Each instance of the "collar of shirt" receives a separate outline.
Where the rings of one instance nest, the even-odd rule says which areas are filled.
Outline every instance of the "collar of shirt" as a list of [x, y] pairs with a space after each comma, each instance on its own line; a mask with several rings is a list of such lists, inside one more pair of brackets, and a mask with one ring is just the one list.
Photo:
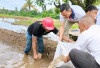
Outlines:
[[73, 9], [71, 7], [72, 13], [69, 18], [70, 18], [74, 19], [75, 15], [75, 13]]
[[87, 30], [93, 30], [100, 29], [100, 27], [97, 25], [93, 25]]
[[96, 16], [96, 20], [100, 15], [100, 10], [99, 9]]
[[99, 28], [100, 30], [100, 27], [97, 25], [92, 25], [92, 27], [91, 25], [89, 29], [82, 32], [81, 34], [83, 34], [87, 32], [87, 31], [91, 31], [92, 29], [92, 31]]

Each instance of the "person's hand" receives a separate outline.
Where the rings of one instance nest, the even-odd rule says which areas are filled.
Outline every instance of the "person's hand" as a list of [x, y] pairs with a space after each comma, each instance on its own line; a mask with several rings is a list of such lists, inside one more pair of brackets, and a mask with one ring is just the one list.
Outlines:
[[62, 38], [63, 37], [59, 37], [58, 41], [59, 39], [61, 42]]
[[70, 41], [69, 42], [74, 43], [76, 42], [72, 40], [68, 40]]
[[66, 64], [70, 59], [70, 57], [69, 56], [65, 56], [63, 59], [63, 60]]
[[63, 59], [64, 63], [68, 62], [67, 61], [67, 57], [66, 55]]

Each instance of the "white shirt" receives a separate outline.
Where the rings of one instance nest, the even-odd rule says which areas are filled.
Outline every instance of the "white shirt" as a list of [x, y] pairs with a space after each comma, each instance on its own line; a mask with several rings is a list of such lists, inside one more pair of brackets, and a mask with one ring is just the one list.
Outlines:
[[97, 25], [92, 25], [89, 29], [83, 32], [78, 36], [78, 39], [75, 44], [76, 45], [80, 46], [78, 47], [77, 48], [77, 49], [82, 50], [83, 50], [87, 49], [90, 53], [95, 59], [100, 66], [100, 27]]
[[[70, 18], [73, 20], [77, 20], [84, 16], [85, 14], [85, 12], [80, 6], [76, 5], [70, 5], [71, 8], [74, 15], [74, 19]], [[65, 21], [65, 19], [60, 12], [60, 21], [63, 22]]]
[[100, 26], [100, 11], [99, 9], [96, 17], [96, 24]]

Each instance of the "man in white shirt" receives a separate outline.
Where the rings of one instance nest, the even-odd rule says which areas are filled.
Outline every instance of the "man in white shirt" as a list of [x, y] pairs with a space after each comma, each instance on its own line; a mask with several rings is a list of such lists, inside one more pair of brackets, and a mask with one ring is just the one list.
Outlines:
[[[80, 46], [75, 48], [77, 49], [72, 49], [69, 54], [69, 56], [64, 57], [64, 62], [69, 62], [67, 61], [71, 60], [75, 67], [78, 68], [100, 68], [100, 27], [97, 25], [95, 25], [95, 22], [92, 17], [88, 16], [85, 16], [81, 18], [79, 22], [79, 28], [81, 33], [78, 37], [78, 40], [76, 42], [74, 46], [76, 45]], [[90, 52], [89, 53], [85, 51], [86, 49]]]
[[[68, 23], [68, 19], [70, 21], [75, 21], [73, 22], [77, 21], [76, 22], [82, 17], [85, 15], [85, 12], [80, 6], [76, 5], [70, 5], [69, 7], [69, 4], [63, 3], [60, 8], [60, 13], [61, 11], [60, 15], [60, 19], [61, 25], [59, 30], [60, 34], [60, 36], [59, 40], [62, 40], [62, 36], [64, 32], [64, 31], [68, 34], [68, 31], [68, 30], [73, 23], [69, 22]], [[65, 25], [65, 29], [64, 27]], [[66, 21], [67, 20], [67, 23]], [[67, 25], [66, 26], [66, 24], [67, 24]], [[66, 31], [67, 31], [67, 32], [66, 32]], [[68, 36], [68, 35], [67, 35], [67, 36]]]
[[91, 5], [87, 7], [86, 10], [86, 14], [90, 16], [95, 20], [96, 20], [96, 24], [100, 26], [100, 10], [96, 9], [98, 8], [92, 5]]

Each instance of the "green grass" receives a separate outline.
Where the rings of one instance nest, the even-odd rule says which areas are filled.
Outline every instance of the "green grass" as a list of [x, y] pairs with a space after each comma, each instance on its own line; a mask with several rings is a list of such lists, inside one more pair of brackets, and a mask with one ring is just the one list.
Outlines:
[[0, 14], [0, 16], [7, 17], [22, 17], [20, 16], [10, 15], [6, 14]]
[[[24, 21], [20, 21], [12, 24], [19, 25], [23, 25], [28, 26], [32, 24], [33, 23], [35, 22], [31, 20], [28, 20]], [[60, 23], [54, 23], [54, 25], [58, 30], [60, 26]], [[79, 27], [77, 25], [73, 25], [72, 24], [71, 29], [75, 29]]]
[[54, 23], [54, 26], [59, 29], [60, 25], [60, 23]]
[[78, 23], [76, 23], [72, 25], [71, 28], [71, 29], [75, 29], [79, 28], [78, 25]]
[[77, 29], [79, 27], [77, 25], [73, 25], [72, 24], [71, 29]]
[[15, 23], [12, 24], [16, 25], [23, 25], [28, 26], [34, 22], [35, 21], [29, 20], [25, 20], [27, 21], [19, 21]]
[[[32, 24], [33, 23], [35, 22], [31, 20], [27, 20], [25, 21], [19, 21], [15, 23], [12, 24], [17, 25], [23, 25], [28, 26]], [[55, 27], [59, 29], [60, 25], [60, 23], [54, 23]]]

